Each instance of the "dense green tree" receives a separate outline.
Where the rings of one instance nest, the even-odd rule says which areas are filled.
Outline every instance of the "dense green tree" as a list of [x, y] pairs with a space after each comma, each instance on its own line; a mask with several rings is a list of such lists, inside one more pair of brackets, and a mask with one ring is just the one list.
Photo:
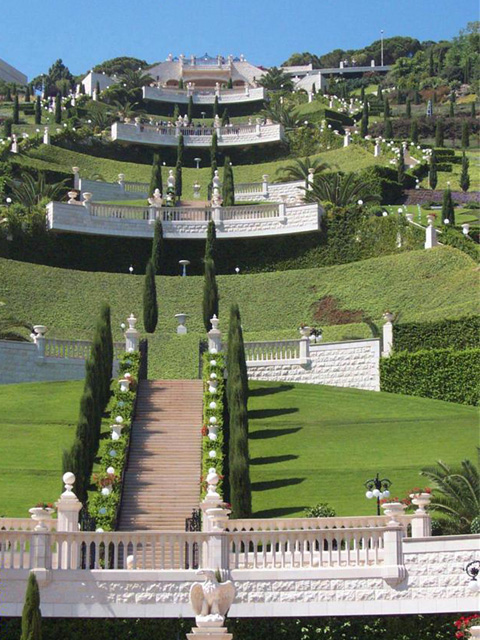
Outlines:
[[228, 366], [227, 387], [226, 391], [229, 416], [229, 454], [228, 458], [230, 494], [233, 518], [246, 518], [251, 517], [251, 487], [249, 469], [248, 431], [248, 413], [247, 409], [248, 395], [248, 382], [245, 390], [244, 370], [246, 370], [244, 346], [240, 315], [238, 305], [232, 305], [230, 313], [227, 360]]
[[20, 123], [19, 110], [19, 98], [17, 93], [14, 98], [12, 112], [12, 118], [13, 124], [18, 124]]
[[164, 246], [163, 231], [163, 227], [161, 219], [157, 219], [155, 222], [154, 231], [154, 236], [152, 246], [152, 251], [151, 260], [153, 265], [154, 273], [157, 275], [161, 275], [164, 270], [165, 251]]
[[449, 104], [449, 117], [453, 118], [454, 116], [455, 118], [455, 100], [454, 98], [455, 94], [456, 93], [452, 92], [450, 97]]
[[104, 367], [104, 373], [107, 389], [107, 401], [110, 394], [110, 387], [113, 369], [114, 351], [111, 322], [111, 311], [109, 303], [104, 302], [101, 307], [99, 325], [99, 332], [103, 350], [103, 354], [102, 358]]
[[184, 138], [181, 132], [178, 139], [177, 152], [177, 159], [175, 169], [175, 194], [178, 200], [181, 198], [183, 189], [182, 176], [182, 172], [184, 153]]
[[27, 84], [25, 89], [24, 100], [27, 104], [28, 103], [31, 101], [31, 90], [29, 85]]
[[379, 101], [383, 101], [383, 93], [381, 85], [378, 85], [377, 90], [377, 98]]
[[429, 77], [434, 77], [435, 73], [434, 68], [433, 47], [434, 46], [431, 46], [428, 51], [428, 73]]
[[429, 169], [429, 185], [432, 190], [435, 190], [437, 183], [438, 180], [436, 164], [436, 159], [434, 153], [432, 153]]
[[360, 96], [360, 100], [364, 103], [365, 101], [365, 88], [362, 84]]
[[380, 201], [380, 196], [372, 191], [371, 184], [367, 182], [354, 173], [343, 174], [339, 172], [321, 174], [316, 178], [311, 190], [305, 191], [305, 199], [307, 202], [330, 203], [336, 207], [347, 207], [351, 205], [355, 205], [360, 198], [364, 204], [377, 203]]
[[400, 152], [398, 156], [397, 167], [397, 182], [403, 186], [405, 182], [405, 163], [403, 147], [401, 147]]
[[470, 144], [469, 136], [470, 130], [469, 123], [465, 120], [462, 124], [462, 133], [461, 144], [463, 149], [469, 148]]
[[13, 122], [12, 119], [8, 118], [4, 120], [3, 125], [3, 135], [6, 139], [7, 138], [12, 136], [12, 126]]
[[221, 126], [224, 127], [229, 124], [230, 120], [229, 117], [228, 110], [226, 107], [223, 112], [221, 122]]
[[455, 211], [450, 188], [447, 188], [444, 192], [442, 204], [441, 216], [443, 224], [447, 219], [449, 225], [454, 226], [455, 224]]
[[173, 120], [175, 123], [178, 119], [180, 115], [180, 111], [179, 106], [176, 102], [174, 106], [173, 116]]
[[234, 179], [233, 172], [229, 156], [226, 156], [225, 159], [223, 177], [223, 195], [222, 193], [223, 201], [223, 206], [232, 206], [235, 204], [234, 183]]
[[391, 115], [391, 110], [389, 101], [387, 97], [385, 97], [384, 102], [384, 118], [386, 119], [390, 117]]
[[143, 319], [144, 327], [147, 333], [154, 333], [158, 320], [158, 308], [154, 267], [152, 262], [150, 259], [146, 268], [143, 293]]
[[421, 103], [421, 96], [419, 90], [416, 88], [415, 87], [414, 94], [414, 104], [416, 105], [420, 105]]
[[273, 66], [257, 81], [259, 85], [271, 91], [291, 91], [293, 88], [293, 81], [283, 70]]
[[413, 119], [411, 123], [410, 130], [410, 139], [413, 143], [417, 144], [419, 139], [419, 136], [418, 123], [416, 119]]
[[462, 158], [462, 167], [460, 179], [460, 186], [463, 192], [467, 192], [469, 188], [470, 184], [469, 167], [469, 160], [463, 151]]
[[472, 101], [471, 106], [470, 116], [473, 118], [477, 117], [476, 116], [476, 108], [475, 101]]
[[435, 135], [435, 147], [440, 148], [444, 146], [444, 124], [442, 119], [439, 119], [436, 124]]
[[216, 94], [213, 106], [213, 118], [215, 118], [219, 113], [219, 102], [218, 97]]
[[210, 260], [214, 262], [217, 258], [216, 237], [216, 226], [214, 221], [210, 220], [207, 228], [207, 232], [205, 248], [205, 261]]
[[227, 89], [233, 89], [233, 79], [230, 77], [227, 83]]
[[56, 124], [60, 124], [62, 120], [62, 101], [61, 94], [57, 93], [55, 97], [54, 114], [54, 119]]
[[151, 176], [148, 193], [149, 197], [152, 197], [155, 189], [159, 189], [160, 193], [163, 194], [162, 169], [161, 158], [159, 153], [155, 152], [153, 156], [152, 168], [151, 172]]
[[182, 133], [179, 134], [177, 145], [177, 157], [176, 161], [178, 165], [179, 162], [183, 167], [184, 161], [184, 137]]
[[35, 105], [35, 124], [39, 125], [40, 123], [41, 125], [41, 99], [39, 95], [36, 96]]
[[363, 104], [363, 107], [361, 123], [361, 136], [364, 137], [368, 135], [369, 115], [369, 111], [368, 102], [365, 100]]
[[204, 263], [204, 277], [203, 300], [203, 318], [205, 330], [208, 332], [212, 328], [210, 321], [213, 315], [219, 316], [219, 300], [217, 283], [216, 282], [214, 261], [208, 257]]
[[405, 117], [409, 120], [412, 116], [411, 109], [411, 102], [410, 98], [407, 98], [406, 103], [406, 113]]
[[137, 71], [146, 68], [148, 65], [146, 61], [138, 58], [122, 56], [107, 60], [97, 65], [93, 69], [94, 72], [101, 73], [112, 76], [114, 75], [121, 76], [128, 70]]
[[41, 620], [40, 601], [40, 595], [37, 580], [35, 574], [31, 572], [28, 578], [27, 586], [22, 616], [21, 629], [22, 631], [21, 640], [42, 640]]
[[191, 123], [192, 123], [193, 119], [193, 98], [191, 95], [189, 98], [187, 110], [187, 114], [188, 122]]
[[386, 118], [385, 121], [384, 135], [386, 139], [392, 139], [393, 137], [393, 130], [392, 123], [390, 118]]

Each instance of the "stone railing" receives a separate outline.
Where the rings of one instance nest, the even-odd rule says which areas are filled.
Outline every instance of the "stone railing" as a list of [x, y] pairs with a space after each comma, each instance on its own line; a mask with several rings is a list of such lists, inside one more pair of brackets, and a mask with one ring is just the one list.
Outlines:
[[126, 192], [137, 193], [143, 195], [147, 194], [149, 186], [147, 183], [127, 181], [123, 181], [124, 188]]
[[280, 142], [284, 136], [283, 127], [278, 124], [241, 124], [215, 128], [209, 127], [199, 127], [201, 128], [142, 124], [138, 122], [134, 124], [117, 122], [112, 125], [111, 134], [113, 140], [138, 144], [155, 145], [177, 146], [180, 134], [184, 135], [184, 145], [192, 147], [207, 147], [211, 146], [213, 132], [217, 133], [219, 147], [241, 146], [271, 142]]
[[228, 103], [241, 103], [259, 101], [264, 100], [266, 95], [264, 87], [248, 88], [241, 87], [230, 89], [213, 89], [209, 90], [191, 89], [182, 90], [177, 88], [159, 87], [143, 87], [143, 96], [144, 100], [176, 103], [181, 104], [188, 104], [191, 95], [194, 104], [214, 104], [216, 96], [219, 104]]
[[[0, 517], [0, 531], [32, 531], [36, 525], [38, 523], [30, 518], [18, 518]], [[46, 521], [45, 520], [45, 525], [48, 529], [52, 531], [56, 530], [57, 520], [51, 519]]]
[[273, 363], [286, 362], [293, 364], [307, 364], [309, 356], [309, 342], [307, 338], [298, 340], [271, 341], [253, 342], [245, 342], [245, 353], [247, 366], [269, 366]]
[[[334, 517], [323, 517], [309, 518], [305, 517], [293, 518], [268, 518], [229, 519], [227, 530], [231, 532], [238, 531], [272, 531], [295, 530], [335, 529], [346, 528], [371, 528], [386, 527], [389, 520], [389, 516], [365, 516], [343, 517], [336, 516]], [[412, 515], [398, 515], [397, 520], [405, 530], [415, 516]]]
[[[45, 341], [45, 357], [54, 358], [69, 358], [86, 360], [90, 354], [92, 343], [91, 341], [68, 340], [53, 338], [47, 338]], [[121, 353], [125, 351], [125, 343], [118, 342], [114, 344], [114, 359], [118, 359]]]

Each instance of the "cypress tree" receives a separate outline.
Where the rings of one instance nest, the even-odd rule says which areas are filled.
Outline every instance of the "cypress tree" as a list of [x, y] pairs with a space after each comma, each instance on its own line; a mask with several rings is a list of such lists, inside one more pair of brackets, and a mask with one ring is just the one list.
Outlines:
[[361, 136], [364, 137], [369, 134], [368, 133], [369, 115], [368, 102], [365, 100], [363, 104], [363, 109], [361, 123]]
[[444, 124], [442, 119], [438, 119], [436, 126], [435, 135], [435, 146], [439, 148], [444, 146]]
[[244, 379], [245, 355], [240, 316], [238, 305], [232, 305], [230, 315], [227, 362], [228, 362], [227, 392], [227, 400], [229, 415], [229, 453], [228, 458], [230, 494], [233, 518], [247, 518], [251, 516], [251, 490], [249, 470], [248, 433], [248, 414], [247, 410], [248, 392], [246, 394]]
[[229, 118], [228, 109], [226, 108], [225, 108], [222, 115], [221, 124], [222, 128], [223, 127], [230, 123]]
[[155, 190], [157, 187], [162, 195], [163, 191], [162, 168], [160, 154], [156, 151], [153, 156], [153, 160], [152, 164], [150, 184], [148, 193], [149, 197], [152, 197]]
[[360, 100], [363, 102], [365, 101], [365, 88], [363, 85], [361, 88]]
[[462, 124], [462, 131], [461, 144], [463, 149], [467, 149], [470, 145], [469, 140], [469, 123], [465, 120]]
[[91, 473], [96, 452], [97, 447], [95, 442], [94, 435], [91, 430], [91, 426], [83, 415], [80, 415], [77, 423], [76, 432], [76, 437], [81, 444], [83, 449], [83, 471], [85, 478], [89, 478]]
[[178, 83], [178, 88], [182, 90], [184, 89], [184, 82], [183, 78], [180, 78], [179, 82]]
[[96, 83], [96, 90], [97, 96], [100, 95], [101, 90], [100, 88], [100, 84], [98, 80]]
[[101, 308], [100, 317], [100, 337], [104, 351], [105, 379], [108, 391], [107, 400], [110, 395], [110, 389], [113, 369], [114, 349], [111, 325], [111, 310], [109, 304], [103, 303]]
[[[93, 392], [89, 386], [85, 386], [83, 392], [80, 402], [79, 419], [78, 417], [76, 436], [79, 440], [85, 444], [85, 449], [88, 453], [88, 457], [92, 464], [98, 448], [100, 434], [100, 430], [97, 417]], [[83, 423], [88, 426], [86, 432], [84, 426], [79, 426]]]
[[9, 86], [7, 86], [6, 93], [6, 100], [7, 102], [11, 102], [12, 101], [12, 97], [11, 90]]
[[388, 98], [385, 98], [384, 103], [384, 117], [385, 119], [390, 117], [391, 115], [391, 111], [389, 102]]
[[469, 188], [470, 184], [469, 169], [469, 161], [466, 155], [463, 151], [462, 158], [462, 167], [460, 179], [460, 184], [462, 191], [467, 192]]
[[174, 108], [173, 115], [173, 119], [175, 123], [178, 119], [180, 114], [179, 105], [175, 103]]
[[41, 124], [41, 99], [39, 95], [36, 96], [35, 107], [35, 124]]
[[149, 260], [146, 269], [143, 294], [143, 321], [145, 330], [149, 333], [154, 333], [158, 320], [158, 307], [156, 290], [154, 266], [151, 260]]
[[416, 119], [413, 119], [411, 123], [410, 132], [410, 138], [413, 143], [418, 143], [419, 138], [418, 123]]
[[4, 137], [8, 138], [12, 136], [12, 119], [6, 119], [3, 124], [3, 131]]
[[54, 116], [55, 122], [56, 124], [60, 124], [62, 120], [61, 101], [61, 94], [57, 93], [55, 96]]
[[403, 186], [405, 181], [405, 174], [404, 153], [403, 148], [401, 148], [398, 158], [397, 169], [397, 180], [399, 184]]
[[317, 94], [316, 85], [314, 82], [312, 85], [312, 94], [315, 95]]
[[415, 89], [414, 92], [414, 104], [416, 105], [420, 105], [421, 103], [421, 97], [420, 93], [418, 89]]
[[223, 194], [222, 192], [224, 206], [232, 206], [235, 204], [234, 191], [234, 179], [233, 172], [230, 161], [230, 158], [226, 155], [224, 167], [223, 182]]
[[178, 139], [177, 148], [177, 164], [180, 163], [183, 167], [184, 159], [184, 137], [182, 133], [181, 132]]
[[215, 265], [213, 259], [206, 259], [204, 266], [204, 277], [203, 300], [203, 318], [205, 329], [208, 333], [212, 327], [210, 321], [214, 314], [218, 317], [219, 313], [219, 304], [218, 289], [215, 274]]
[[442, 207], [441, 216], [442, 214], [442, 223], [447, 219], [449, 220], [449, 224], [453, 226], [455, 225], [455, 214], [453, 202], [451, 194], [450, 188], [447, 188], [444, 192], [443, 196]]
[[453, 118], [455, 115], [455, 106], [454, 93], [452, 93], [450, 97], [449, 106], [449, 117]]
[[215, 96], [215, 98], [213, 108], [213, 117], [215, 118], [218, 114], [219, 109], [219, 105], [218, 96]]
[[101, 374], [97, 360], [96, 362], [92, 353], [91, 353], [85, 364], [85, 377], [84, 390], [89, 389], [93, 395], [95, 414], [95, 427], [98, 432], [100, 432], [101, 418], [103, 409], [102, 402], [100, 376]]
[[383, 101], [383, 94], [382, 89], [380, 85], [378, 85], [377, 92], [377, 98], [379, 101]]
[[177, 162], [177, 163], [175, 167], [175, 194], [178, 200], [179, 199], [180, 199], [182, 195], [183, 186], [182, 177], [182, 164]]
[[386, 139], [392, 139], [393, 137], [393, 130], [392, 123], [390, 118], [386, 118], [385, 121], [384, 135]]
[[470, 114], [472, 118], [476, 117], [476, 108], [475, 101], [472, 101], [471, 106], [471, 110]]
[[151, 259], [155, 275], [159, 275], [163, 272], [164, 248], [163, 229], [162, 222], [159, 218], [155, 221], [154, 232], [154, 236], [152, 246], [152, 252]]
[[18, 124], [20, 123], [19, 114], [19, 100], [18, 95], [15, 95], [13, 104], [12, 113], [12, 118], [13, 124]]
[[25, 89], [24, 100], [27, 104], [28, 103], [31, 101], [31, 93], [30, 86], [27, 84]]
[[208, 198], [211, 199], [212, 183], [215, 173], [218, 168], [217, 162], [218, 152], [218, 137], [216, 131], [212, 134], [212, 141], [210, 150], [211, 170], [211, 176], [208, 191]]
[[227, 89], [233, 89], [233, 81], [231, 77], [230, 77], [227, 83]]
[[410, 119], [412, 117], [411, 112], [411, 102], [410, 98], [407, 98], [406, 103], [406, 118]]
[[24, 605], [22, 613], [21, 628], [22, 634], [20, 640], [42, 640], [41, 620], [40, 601], [40, 596], [39, 589], [36, 577], [34, 573], [30, 573], [28, 579]]
[[187, 116], [189, 124], [190, 123], [192, 123], [193, 119], [193, 97], [191, 96], [190, 95], [189, 99], [187, 111]]
[[429, 49], [429, 56], [428, 60], [429, 72], [429, 77], [433, 77], [434, 75], [434, 67], [433, 52], [433, 48], [432, 45]]
[[205, 248], [205, 254], [204, 261], [210, 260], [215, 261], [217, 257], [216, 242], [216, 226], [214, 221], [210, 220], [207, 228], [207, 232]]
[[432, 190], [435, 190], [437, 183], [437, 178], [436, 159], [434, 153], [432, 153], [429, 170], [429, 185]]

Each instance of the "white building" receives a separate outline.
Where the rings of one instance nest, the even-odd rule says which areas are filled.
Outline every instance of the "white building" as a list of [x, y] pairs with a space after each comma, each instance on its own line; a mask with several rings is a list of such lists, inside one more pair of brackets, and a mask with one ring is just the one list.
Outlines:
[[85, 77], [82, 81], [86, 94], [92, 96], [94, 91], [97, 87], [97, 82], [101, 91], [105, 90], [112, 85], [119, 82], [119, 78], [116, 76], [110, 76], [104, 73], [98, 73], [91, 70]]

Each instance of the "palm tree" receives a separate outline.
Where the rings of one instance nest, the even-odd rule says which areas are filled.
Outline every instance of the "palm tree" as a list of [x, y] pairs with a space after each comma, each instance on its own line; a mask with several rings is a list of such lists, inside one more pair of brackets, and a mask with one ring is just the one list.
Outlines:
[[303, 160], [300, 158], [295, 159], [293, 163], [279, 168], [276, 173], [279, 178], [280, 182], [295, 181], [304, 180], [305, 184], [305, 187], [308, 187], [308, 182], [309, 170], [313, 168], [313, 175], [317, 175], [321, 172], [329, 168], [328, 164], [322, 162], [320, 158], [312, 158], [307, 157]]
[[143, 110], [137, 110], [138, 102], [131, 102], [126, 99], [124, 103], [120, 100], [115, 100], [113, 104], [116, 110], [116, 112], [121, 121], [123, 121], [127, 118], [133, 117], [138, 113], [143, 113]]
[[337, 172], [318, 176], [317, 180], [311, 185], [311, 189], [306, 189], [304, 198], [306, 202], [330, 203], [338, 207], [346, 207], [350, 205], [355, 205], [360, 199], [364, 204], [373, 203], [377, 203], [381, 200], [379, 195], [371, 192], [371, 185], [363, 180], [353, 173], [344, 174]]
[[36, 180], [29, 173], [23, 172], [21, 175], [21, 181], [19, 185], [15, 180], [10, 182], [14, 202], [20, 203], [29, 208], [33, 207], [45, 199], [52, 201], [59, 198], [66, 187], [67, 179], [57, 183], [52, 184], [48, 184], [43, 173], [39, 173]]
[[259, 85], [269, 90], [293, 90], [293, 83], [290, 77], [286, 74], [280, 69], [276, 67], [271, 67], [268, 71], [258, 82]]
[[147, 85], [149, 85], [154, 82], [153, 77], [145, 73], [140, 70], [135, 70], [127, 69], [121, 77], [121, 84], [124, 85], [127, 91], [135, 90]]
[[274, 101], [266, 104], [262, 112], [263, 116], [275, 123], [282, 124], [285, 129], [294, 129], [300, 125], [300, 119], [297, 113], [289, 109], [278, 101]]
[[470, 533], [473, 519], [480, 517], [480, 477], [478, 468], [471, 461], [464, 459], [460, 466], [452, 467], [441, 461], [437, 461], [437, 466], [423, 468], [419, 473], [428, 478], [432, 484], [433, 496], [431, 504], [431, 508], [444, 515], [448, 523], [447, 527], [449, 532], [461, 534]]

